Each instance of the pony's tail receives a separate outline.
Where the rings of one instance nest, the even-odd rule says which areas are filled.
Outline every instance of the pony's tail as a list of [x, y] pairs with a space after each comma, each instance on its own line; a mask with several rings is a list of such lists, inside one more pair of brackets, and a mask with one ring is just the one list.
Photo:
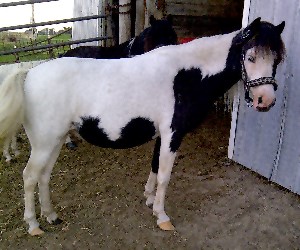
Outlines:
[[4, 80], [0, 85], [0, 142], [5, 138], [13, 136], [21, 126], [24, 120], [24, 83], [28, 70], [19, 70], [8, 76]]

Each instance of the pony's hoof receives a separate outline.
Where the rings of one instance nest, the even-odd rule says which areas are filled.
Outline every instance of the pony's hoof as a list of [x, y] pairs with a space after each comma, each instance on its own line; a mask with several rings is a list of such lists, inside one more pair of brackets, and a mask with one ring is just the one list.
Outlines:
[[54, 225], [58, 225], [62, 223], [64, 221], [58, 218], [56, 219], [51, 223]]
[[32, 236], [39, 236], [45, 233], [43, 232], [45, 231], [41, 230], [38, 226], [37, 228], [35, 228], [28, 233]]
[[171, 231], [175, 230], [175, 228], [170, 221], [167, 221], [163, 222], [159, 224], [158, 223], [159, 228], [165, 231]]
[[5, 161], [6, 163], [10, 164], [12, 159], [13, 158], [6, 158]]

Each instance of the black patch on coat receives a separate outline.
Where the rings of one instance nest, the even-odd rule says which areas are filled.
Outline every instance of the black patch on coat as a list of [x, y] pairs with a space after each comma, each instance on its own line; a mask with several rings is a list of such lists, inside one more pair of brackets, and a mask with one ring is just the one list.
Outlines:
[[122, 128], [120, 138], [114, 141], [110, 140], [107, 135], [102, 128], [99, 128], [100, 119], [91, 117], [83, 117], [82, 120], [82, 124], [79, 128], [79, 134], [88, 142], [94, 145], [106, 148], [113, 148], [118, 149], [125, 148], [129, 148], [141, 145], [151, 140], [155, 134], [156, 130], [153, 123], [147, 119], [139, 117], [131, 120], [126, 126]]
[[174, 113], [171, 126], [173, 132], [172, 140], [170, 146], [172, 152], [176, 152], [180, 145], [185, 134], [197, 127], [206, 116], [216, 100], [232, 87], [236, 83], [241, 79], [241, 65], [240, 61], [242, 53], [242, 45], [238, 42], [237, 44], [239, 33], [233, 40], [231, 47], [230, 47], [224, 70], [214, 75], [207, 77], [203, 77], [201, 69], [197, 68], [185, 69], [180, 69], [174, 79], [174, 85], [173, 85], [175, 100]]
[[158, 173], [159, 165], [160, 148], [161, 144], [161, 139], [159, 136], [156, 140], [153, 154], [152, 163], [152, 172], [157, 174]]
[[276, 53], [277, 59], [273, 66], [273, 75], [275, 75], [277, 66], [284, 56], [285, 52], [285, 48], [280, 36], [283, 28], [264, 22], [254, 21], [254, 29], [251, 24], [247, 29], [252, 29], [256, 31], [249, 32], [250, 36], [245, 36], [245, 30], [240, 31], [233, 39], [229, 51], [224, 70], [221, 72], [211, 76], [203, 78], [201, 70], [197, 68], [187, 69], [181, 69], [174, 79], [174, 90], [175, 102], [174, 113], [171, 127], [174, 133], [173, 134], [170, 148], [173, 153], [178, 149], [185, 134], [198, 126], [205, 117], [210, 108], [217, 99], [224, 94], [227, 90], [241, 79], [241, 60], [242, 56], [246, 51], [254, 46], [261, 50]]
[[130, 41], [127, 41], [123, 43], [122, 44], [110, 47], [90, 46], [80, 46], [73, 49], [67, 51], [62, 57], [71, 57], [86, 58], [107, 59], [117, 59], [121, 58], [128, 57], [128, 48]]

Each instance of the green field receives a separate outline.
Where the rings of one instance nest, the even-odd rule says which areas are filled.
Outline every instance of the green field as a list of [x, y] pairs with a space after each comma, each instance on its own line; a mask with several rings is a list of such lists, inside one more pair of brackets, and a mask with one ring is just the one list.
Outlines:
[[[49, 44], [59, 43], [71, 40], [71, 34], [62, 34], [58, 36], [48, 39], [47, 35], [38, 35], [36, 40], [31, 40], [28, 36], [23, 33], [14, 33], [4, 32], [0, 34], [0, 52], [7, 51], [11, 50], [15, 48], [20, 48], [27, 47], [44, 45]], [[52, 50], [46, 49], [48, 50], [43, 50], [32, 52], [34, 51], [25, 52], [21, 52], [16, 55], [0, 55], [0, 64], [11, 63], [16, 62], [17, 58], [20, 62], [46, 59], [50, 58], [54, 58], [63, 53], [71, 47], [65, 45], [64, 47], [54, 48]]]

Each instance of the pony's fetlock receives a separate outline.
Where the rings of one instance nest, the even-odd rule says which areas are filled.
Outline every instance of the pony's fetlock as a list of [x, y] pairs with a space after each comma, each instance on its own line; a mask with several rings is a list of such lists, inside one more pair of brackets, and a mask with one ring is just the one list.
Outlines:
[[155, 195], [150, 195], [147, 197], [146, 204], [148, 207], [154, 206], [153, 205], [155, 199]]

